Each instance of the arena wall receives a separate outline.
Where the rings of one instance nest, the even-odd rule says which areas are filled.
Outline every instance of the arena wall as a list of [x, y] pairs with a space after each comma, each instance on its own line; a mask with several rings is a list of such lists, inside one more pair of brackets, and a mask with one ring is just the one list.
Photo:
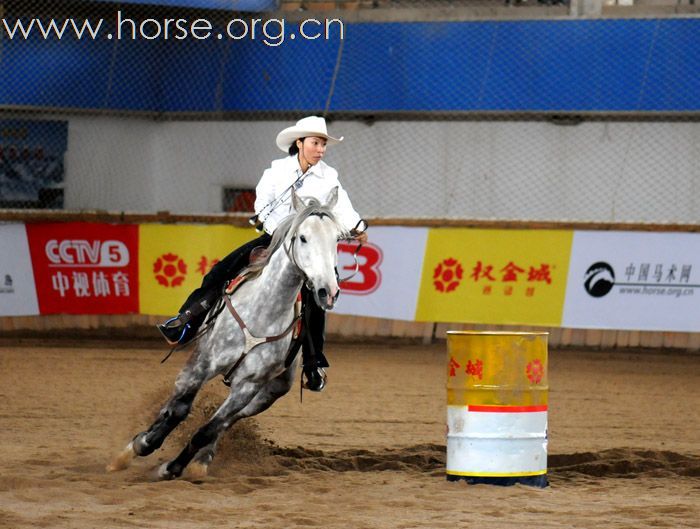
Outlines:
[[[334, 121], [330, 129], [346, 137], [344, 144], [328, 149], [327, 161], [337, 168], [358, 210], [370, 217], [550, 220], [557, 221], [696, 223], [700, 215], [700, 122], [611, 122], [589, 121], [567, 127], [543, 121]], [[70, 117], [66, 161], [65, 206], [67, 210], [96, 209], [153, 213], [164, 210], [184, 214], [204, 214], [222, 211], [222, 187], [254, 188], [268, 161], [285, 155], [274, 146], [273, 139], [288, 121], [160, 122], [130, 118]]]

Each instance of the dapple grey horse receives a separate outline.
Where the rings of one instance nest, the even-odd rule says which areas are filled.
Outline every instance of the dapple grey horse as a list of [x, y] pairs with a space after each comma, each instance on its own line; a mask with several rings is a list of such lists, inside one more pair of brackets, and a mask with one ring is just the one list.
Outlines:
[[293, 193], [292, 201], [295, 212], [277, 227], [263, 261], [246, 269], [252, 277], [241, 284], [230, 297], [229, 311], [224, 310], [197, 342], [187, 363], [176, 379], [174, 391], [151, 426], [135, 436], [107, 468], [112, 471], [127, 468], [135, 456], [147, 456], [161, 446], [167, 436], [190, 412], [194, 398], [204, 383], [219, 375], [225, 375], [231, 389], [228, 396], [206, 424], [199, 429], [176, 458], [159, 466], [158, 475], [159, 479], [172, 479], [180, 476], [191, 461], [189, 472], [196, 477], [205, 475], [213, 458], [219, 435], [239, 420], [261, 413], [291, 389], [298, 362], [296, 358], [289, 366], [285, 365], [292, 337], [289, 331], [295, 322], [294, 304], [304, 282], [311, 289], [319, 306], [325, 310], [332, 309], [339, 292], [336, 270], [338, 240], [347, 235], [332, 213], [337, 197], [337, 187], [331, 193], [326, 205], [314, 199], [303, 201]]

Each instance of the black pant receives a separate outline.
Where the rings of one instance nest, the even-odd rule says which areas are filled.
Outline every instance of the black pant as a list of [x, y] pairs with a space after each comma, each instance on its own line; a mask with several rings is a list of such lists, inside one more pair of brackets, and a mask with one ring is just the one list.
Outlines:
[[[201, 286], [192, 292], [180, 309], [180, 314], [186, 310], [192, 310], [199, 302], [206, 301], [206, 306], [210, 306], [221, 294], [226, 282], [234, 278], [248, 265], [251, 252], [257, 247], [268, 247], [271, 241], [271, 236], [265, 233], [259, 237], [239, 247], [217, 263], [212, 268], [203, 278]], [[202, 315], [197, 327], [203, 322], [205, 314]]]
[[325, 338], [325, 311], [319, 307], [312, 292], [304, 285], [301, 292], [304, 315], [302, 342], [302, 355], [303, 365], [309, 367], [329, 367], [329, 363], [323, 353]]
[[[217, 263], [203, 278], [201, 286], [192, 292], [180, 309], [181, 314], [186, 311], [191, 311], [193, 315], [189, 321], [190, 327], [185, 337], [184, 341], [194, 336], [206, 318], [208, 310], [221, 295], [226, 282], [234, 278], [248, 265], [251, 253], [257, 247], [268, 247], [271, 241], [271, 236], [265, 233], [259, 237], [239, 247]], [[313, 293], [304, 286], [302, 288], [302, 301], [304, 308], [304, 329], [302, 346], [303, 362], [305, 366], [318, 367], [328, 367], [328, 363], [323, 353], [325, 338], [325, 311], [317, 305]]]

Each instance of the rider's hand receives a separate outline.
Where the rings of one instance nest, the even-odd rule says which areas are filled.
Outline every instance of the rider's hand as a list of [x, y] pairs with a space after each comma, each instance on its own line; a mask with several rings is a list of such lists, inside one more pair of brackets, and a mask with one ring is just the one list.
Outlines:
[[365, 244], [368, 240], [368, 236], [366, 232], [362, 231], [363, 232], [356, 233], [353, 238], [361, 244]]

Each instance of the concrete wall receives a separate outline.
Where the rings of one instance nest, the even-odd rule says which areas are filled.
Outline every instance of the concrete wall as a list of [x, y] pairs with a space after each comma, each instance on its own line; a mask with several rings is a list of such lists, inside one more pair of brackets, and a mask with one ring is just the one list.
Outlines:
[[[326, 161], [337, 168], [357, 208], [367, 217], [393, 217], [697, 223], [700, 218], [700, 122], [585, 122], [569, 127], [546, 122], [466, 121], [378, 121], [372, 124], [354, 121], [338, 121], [330, 124], [331, 133], [347, 137], [343, 144], [329, 148]], [[222, 186], [253, 187], [271, 160], [284, 155], [274, 145], [275, 134], [290, 123], [273, 121], [185, 122], [156, 122], [143, 119], [78, 117], [70, 118], [66, 172], [66, 209], [98, 209], [133, 212], [220, 213]]]

